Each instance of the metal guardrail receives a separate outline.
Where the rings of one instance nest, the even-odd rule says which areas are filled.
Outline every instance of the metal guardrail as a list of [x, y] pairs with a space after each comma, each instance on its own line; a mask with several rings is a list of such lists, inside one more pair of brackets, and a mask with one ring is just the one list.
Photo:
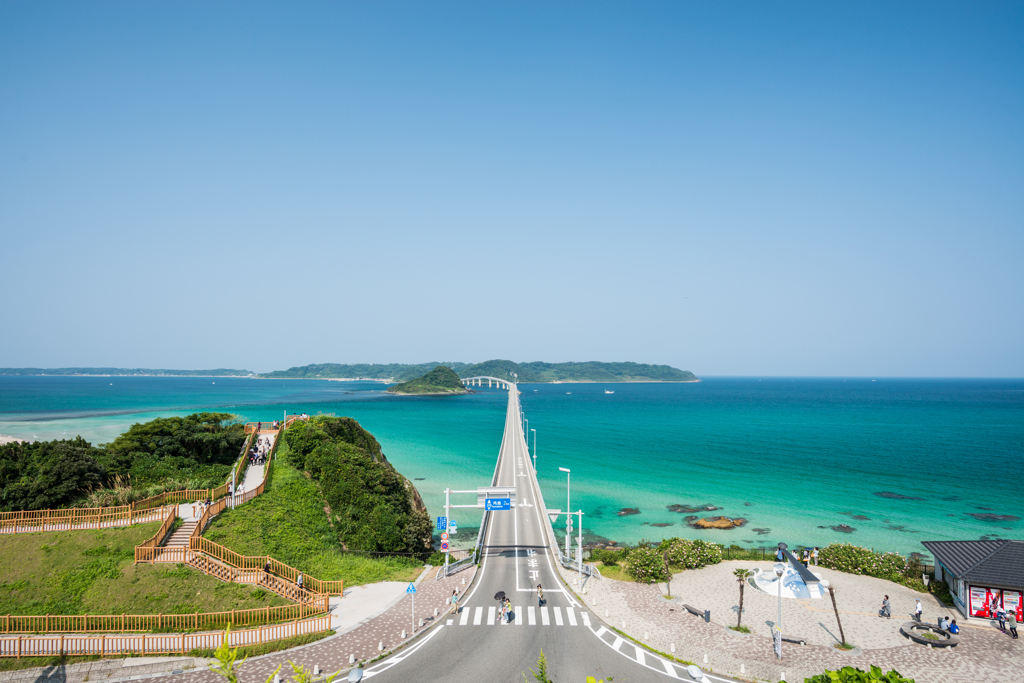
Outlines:
[[567, 557], [564, 553], [559, 550], [559, 560], [563, 567], [570, 570], [579, 572], [588, 577], [596, 577], [600, 580], [602, 578], [599, 569], [595, 566], [577, 561]]

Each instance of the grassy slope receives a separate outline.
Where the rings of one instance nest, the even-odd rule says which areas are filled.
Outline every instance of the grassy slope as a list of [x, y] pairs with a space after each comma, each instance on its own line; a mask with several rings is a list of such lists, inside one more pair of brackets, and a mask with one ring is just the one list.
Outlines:
[[160, 525], [155, 522], [132, 527], [95, 530], [12, 535], [0, 537], [0, 614], [35, 615], [48, 614], [141, 614], [209, 612], [259, 607], [290, 603], [274, 595], [262, 596], [250, 587], [226, 583], [186, 567], [170, 565], [133, 565], [134, 546], [152, 536]]
[[324, 580], [344, 580], [348, 586], [387, 580], [404, 581], [414, 579], [422, 569], [422, 562], [393, 557], [377, 558], [343, 552], [326, 516], [325, 503], [315, 483], [286, 463], [286, 444], [282, 442], [278, 456], [275, 460], [265, 493], [247, 504], [219, 515], [203, 535], [209, 539], [245, 555], [269, 555], [316, 578]]

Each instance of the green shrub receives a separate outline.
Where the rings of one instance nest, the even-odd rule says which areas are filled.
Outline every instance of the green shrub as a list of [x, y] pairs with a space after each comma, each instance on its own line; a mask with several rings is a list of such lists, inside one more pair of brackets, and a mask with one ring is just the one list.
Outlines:
[[837, 671], [826, 670], [824, 673], [804, 679], [804, 683], [914, 683], [913, 679], [904, 677], [894, 669], [884, 674], [878, 666], [871, 666], [868, 672], [849, 666]]
[[655, 547], [641, 546], [629, 551], [625, 561], [625, 568], [628, 575], [638, 582], [648, 583], [667, 581], [669, 577], [666, 571], [662, 554]]
[[919, 565], [894, 552], [878, 553], [866, 548], [844, 543], [845, 544], [833, 544], [821, 549], [819, 555], [819, 565], [848, 573], [870, 576], [895, 582], [909, 587], [920, 592], [926, 591], [918, 570]]
[[697, 569], [708, 565], [720, 563], [722, 559], [723, 549], [721, 545], [704, 541], [699, 539], [695, 540], [672, 538], [662, 542], [658, 549], [663, 552], [668, 551], [669, 564], [689, 569]]
[[938, 581], [932, 580], [928, 586], [928, 591], [933, 595], [941, 602], [946, 605], [952, 605], [954, 601], [949, 589], [948, 584], [944, 581]]
[[615, 550], [607, 549], [592, 549], [590, 559], [595, 562], [599, 561], [605, 566], [616, 566], [624, 557], [623, 550], [619, 549]]

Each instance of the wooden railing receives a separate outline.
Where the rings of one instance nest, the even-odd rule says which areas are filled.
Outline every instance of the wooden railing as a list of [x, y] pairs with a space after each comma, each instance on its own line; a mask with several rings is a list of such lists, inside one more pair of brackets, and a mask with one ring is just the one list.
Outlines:
[[[224, 630], [210, 633], [178, 634], [76, 636], [12, 637], [0, 638], [0, 657], [50, 657], [66, 655], [74, 656], [151, 655], [186, 654], [194, 650], [212, 650], [220, 646], [224, 638]], [[320, 616], [283, 624], [263, 626], [253, 629], [231, 631], [228, 635], [230, 647], [255, 645], [305, 634], [324, 632], [330, 629], [330, 616]]]
[[37, 532], [126, 526], [164, 519], [163, 509], [145, 510], [134, 510], [131, 505], [100, 508], [77, 508], [8, 512], [0, 513], [0, 533], [16, 534]]
[[130, 615], [90, 615], [0, 616], [0, 626], [4, 633], [112, 633], [164, 630], [191, 631], [221, 629], [231, 626], [246, 626], [296, 620], [326, 613], [329, 609], [325, 595], [322, 600], [300, 602], [290, 605], [221, 612], [186, 614]]
[[163, 523], [158, 531], [149, 539], [136, 547], [151, 548], [159, 546], [163, 541], [173, 526], [177, 518], [177, 506], [169, 506], [165, 509], [167, 514]]
[[[294, 585], [301, 571], [268, 556], [245, 556], [202, 537], [192, 537], [190, 541], [190, 549], [198, 553], [202, 553], [218, 560], [226, 565], [245, 571], [258, 571], [263, 573], [269, 561], [270, 567], [270, 574], [284, 579]], [[316, 594], [343, 595], [343, 581], [323, 581], [302, 573], [304, 588]]]

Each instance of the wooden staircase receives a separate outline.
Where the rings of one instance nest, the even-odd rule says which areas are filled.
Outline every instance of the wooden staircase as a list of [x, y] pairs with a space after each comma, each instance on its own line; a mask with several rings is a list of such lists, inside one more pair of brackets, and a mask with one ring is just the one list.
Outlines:
[[197, 521], [186, 521], [165, 540], [162, 547], [188, 547], [190, 537], [197, 524]]

